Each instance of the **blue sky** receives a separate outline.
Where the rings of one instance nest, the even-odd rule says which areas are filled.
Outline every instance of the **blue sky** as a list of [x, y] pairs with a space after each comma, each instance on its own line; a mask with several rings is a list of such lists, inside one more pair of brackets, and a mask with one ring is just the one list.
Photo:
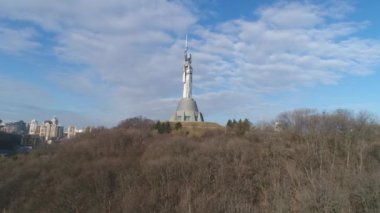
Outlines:
[[190, 50], [193, 56], [194, 82], [193, 94], [206, 120], [223, 124], [230, 118], [248, 118], [254, 122], [273, 119], [281, 112], [301, 108], [310, 108], [331, 111], [341, 107], [356, 112], [364, 110], [380, 115], [380, 35], [379, 2], [370, 0], [282, 1], [268, 0], [264, 1], [242, 0], [238, 1], [220, 0], [108, 0], [29, 1], [23, 0], [0, 0], [0, 118], [6, 121], [21, 120], [29, 121], [34, 118], [41, 121], [57, 116], [63, 125], [96, 125], [113, 126], [125, 118], [142, 115], [152, 119], [167, 120], [174, 111], [182, 93], [181, 76], [185, 34], [190, 34]]

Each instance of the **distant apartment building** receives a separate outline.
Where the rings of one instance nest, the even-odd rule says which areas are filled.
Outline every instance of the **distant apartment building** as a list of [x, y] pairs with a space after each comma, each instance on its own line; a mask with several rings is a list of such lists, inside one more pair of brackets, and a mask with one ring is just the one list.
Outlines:
[[51, 134], [49, 134], [51, 138], [55, 138], [58, 137], [58, 119], [55, 117], [53, 117], [52, 121], [51, 119], [50, 133]]
[[68, 126], [67, 133], [67, 138], [69, 139], [75, 137], [76, 133], [76, 127], [74, 126]]
[[40, 130], [39, 135], [47, 140], [49, 137], [50, 139], [50, 137], [51, 121], [47, 120], [45, 121], [44, 121], [43, 125], [40, 126]]
[[35, 135], [39, 134], [39, 128], [37, 120], [34, 119], [30, 122], [29, 127], [29, 135]]
[[64, 127], [62, 126], [58, 126], [57, 131], [57, 138], [61, 138], [64, 137]]
[[59, 123], [57, 118], [55, 117], [52, 118], [54, 119], [44, 121], [44, 123], [40, 126], [39, 127], [39, 136], [44, 138], [46, 141], [51, 140], [57, 139], [63, 137], [64, 128], [61, 126], [59, 126]]
[[23, 121], [18, 121], [16, 122], [12, 122], [4, 124], [3, 128], [2, 126], [2, 131], [8, 133], [14, 134], [23, 135], [27, 133], [27, 126], [25, 122]]
[[3, 131], [3, 129], [5, 126], [5, 125], [1, 119], [0, 120], [0, 131]]

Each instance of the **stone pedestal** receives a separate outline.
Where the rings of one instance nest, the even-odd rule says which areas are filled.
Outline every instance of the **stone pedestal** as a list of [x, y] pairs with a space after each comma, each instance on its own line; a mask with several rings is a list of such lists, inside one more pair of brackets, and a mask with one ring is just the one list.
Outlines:
[[171, 116], [170, 121], [175, 122], [202, 122], [204, 121], [202, 113], [198, 111], [198, 108], [196, 103], [194, 99], [190, 98], [182, 98], [179, 103], [176, 112]]

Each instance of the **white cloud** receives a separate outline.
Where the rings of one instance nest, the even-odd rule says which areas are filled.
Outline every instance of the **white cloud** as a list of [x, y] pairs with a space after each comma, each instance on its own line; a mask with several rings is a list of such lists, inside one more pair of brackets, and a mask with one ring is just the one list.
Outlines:
[[[209, 72], [213, 72], [229, 76], [224, 83], [235, 89], [237, 83], [251, 89], [267, 89], [271, 91], [286, 90], [305, 85], [312, 85], [320, 83], [326, 84], [337, 83], [342, 76], [349, 74], [365, 75], [373, 72], [372, 67], [380, 58], [380, 41], [376, 40], [358, 38], [353, 35], [367, 23], [343, 22], [339, 21], [327, 22], [327, 14], [322, 13], [323, 8], [317, 6], [294, 3], [290, 4], [275, 5], [275, 7], [263, 8], [258, 12], [259, 16], [258, 20], [251, 21], [247, 20], [232, 20], [212, 29], [200, 28], [196, 33], [202, 37], [195, 46], [197, 54], [207, 55], [211, 60], [200, 66], [205, 69], [209, 68]], [[314, 18], [304, 18], [305, 14]], [[295, 20], [303, 20], [294, 25]], [[223, 62], [227, 64], [220, 69]]]
[[19, 54], [26, 51], [32, 50], [39, 47], [39, 46], [38, 42], [34, 41], [33, 41], [36, 36], [37, 33], [31, 28], [14, 29], [4, 26], [0, 26], [0, 51], [13, 54]]
[[312, 5], [303, 5], [296, 3], [290, 3], [285, 4], [284, 3], [268, 8], [264, 8], [258, 11], [258, 13], [260, 20], [270, 27], [279, 28], [287, 28], [285, 29], [294, 28], [302, 28], [313, 27], [324, 22], [321, 12], [319, 7]]
[[[337, 84], [343, 75], [366, 75], [373, 72], [372, 67], [380, 58], [380, 44], [378, 40], [355, 37], [355, 33], [367, 26], [368, 22], [349, 22], [344, 20], [346, 12], [352, 9], [344, 3], [332, 8], [328, 6], [303, 3], [281, 3], [257, 9], [255, 20], [245, 19], [230, 20], [210, 28], [203, 27], [196, 14], [178, 1], [150, 0], [113, 0], [109, 1], [93, 0], [69, 1], [23, 1], [19, 0], [9, 1], [1, 0], [0, 17], [31, 22], [41, 27], [44, 31], [53, 33], [55, 42], [53, 48], [57, 57], [70, 63], [83, 64], [87, 66], [85, 70], [76, 70], [79, 74], [70, 77], [64, 73], [53, 74], [59, 77], [51, 78], [65, 87], [80, 91], [82, 87], [103, 102], [98, 108], [103, 112], [108, 111], [110, 119], [116, 122], [125, 117], [141, 114], [163, 119], [169, 117], [176, 105], [175, 98], [181, 95], [181, 72], [184, 34], [191, 29], [190, 48], [193, 54], [194, 78], [195, 92], [201, 109], [206, 116], [221, 113], [232, 114], [236, 111], [246, 109], [260, 102], [260, 95], [275, 94], [280, 91], [291, 91], [301, 87], [319, 84]], [[29, 42], [34, 33], [22, 37]]]

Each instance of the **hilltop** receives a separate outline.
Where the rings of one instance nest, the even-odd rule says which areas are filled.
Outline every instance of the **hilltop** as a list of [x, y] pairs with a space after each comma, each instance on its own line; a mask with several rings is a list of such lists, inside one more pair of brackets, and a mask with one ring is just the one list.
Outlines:
[[115, 128], [99, 128], [67, 141], [36, 150], [27, 155], [18, 155], [11, 158], [0, 158], [0, 210], [6, 212], [378, 212], [380, 208], [380, 127], [368, 114], [353, 115], [344, 110], [328, 114], [322, 114], [309, 111], [296, 111], [279, 116], [283, 124], [281, 131], [276, 131], [269, 125], [252, 127], [243, 134], [238, 134], [232, 129], [220, 128], [212, 124], [202, 124], [211, 128], [201, 134], [184, 134], [172, 129], [171, 133], [159, 134], [152, 128], [154, 121], [141, 118], [128, 119]]

